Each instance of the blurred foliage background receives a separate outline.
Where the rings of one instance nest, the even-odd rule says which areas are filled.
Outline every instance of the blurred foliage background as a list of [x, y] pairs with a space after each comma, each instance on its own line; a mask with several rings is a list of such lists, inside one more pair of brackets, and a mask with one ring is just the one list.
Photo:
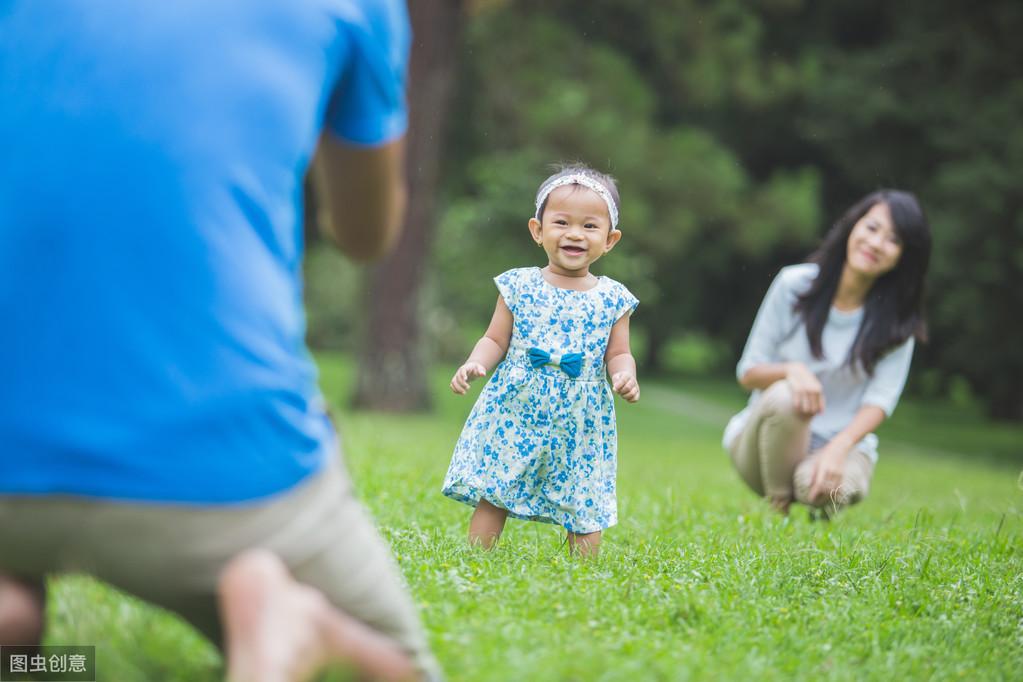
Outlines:
[[[418, 332], [407, 334], [415, 362], [461, 362], [488, 322], [497, 296], [490, 278], [508, 268], [546, 263], [525, 232], [536, 188], [555, 162], [582, 161], [617, 177], [623, 200], [621, 245], [594, 269], [623, 281], [643, 302], [633, 320], [635, 353], [643, 376], [730, 376], [760, 300], [778, 268], [804, 259], [843, 209], [880, 186], [917, 192], [929, 215], [936, 238], [927, 298], [932, 340], [916, 352], [909, 390], [917, 395], [946, 397], [959, 404], [980, 404], [991, 417], [1023, 421], [1023, 125], [1023, 3], [1013, 0], [972, 3], [936, 0], [893, 3], [874, 0], [559, 0], [413, 0], [414, 60], [423, 58], [425, 44], [454, 45], [453, 55], [417, 72], [424, 83], [439, 77], [452, 84], [443, 109], [442, 144], [425, 160], [413, 153], [409, 165], [438, 164], [436, 179], [412, 187], [433, 202], [427, 219], [420, 210], [405, 231], [428, 230], [429, 237], [367, 275], [313, 236], [307, 262], [308, 335], [313, 348], [361, 351], [366, 373], [399, 360], [379, 355], [379, 343], [363, 341], [371, 301], [377, 313], [408, 307]], [[373, 292], [388, 270], [423, 272], [404, 292]], [[438, 105], [412, 89], [413, 136]], [[421, 18], [432, 3], [458, 15], [459, 21], [427, 23]]]

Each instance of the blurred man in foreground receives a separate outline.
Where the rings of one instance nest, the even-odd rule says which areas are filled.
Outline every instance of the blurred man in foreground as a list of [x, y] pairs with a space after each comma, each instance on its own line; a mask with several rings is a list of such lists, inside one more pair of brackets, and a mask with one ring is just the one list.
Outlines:
[[301, 185], [317, 146], [337, 242], [355, 258], [377, 257], [392, 243], [403, 212], [402, 139], [407, 122], [403, 86], [409, 43], [406, 8], [393, 0], [327, 0], [142, 3], [120, 0], [69, 0], [56, 5], [25, 0], [7, 4], [0, 21], [0, 321], [0, 644], [37, 643], [42, 636], [45, 575], [79, 569], [176, 612], [227, 649], [229, 679], [238, 681], [302, 679], [332, 661], [346, 661], [370, 676], [394, 679], [438, 674], [390, 553], [353, 495], [305, 344], [301, 288]]

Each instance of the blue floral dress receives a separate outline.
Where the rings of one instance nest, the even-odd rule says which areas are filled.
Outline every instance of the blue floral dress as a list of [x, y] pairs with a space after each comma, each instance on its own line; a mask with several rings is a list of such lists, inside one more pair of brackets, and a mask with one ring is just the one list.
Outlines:
[[[584, 292], [559, 288], [547, 283], [538, 267], [509, 270], [494, 279], [515, 320], [509, 349], [473, 407], [457, 443], [442, 489], [445, 495], [473, 506], [482, 498], [519, 518], [555, 523], [577, 534], [603, 530], [617, 523], [616, 484], [617, 437], [613, 397], [603, 361], [612, 325], [638, 305], [638, 301], [622, 284], [602, 276], [595, 287]], [[568, 375], [574, 366], [579, 376]]]

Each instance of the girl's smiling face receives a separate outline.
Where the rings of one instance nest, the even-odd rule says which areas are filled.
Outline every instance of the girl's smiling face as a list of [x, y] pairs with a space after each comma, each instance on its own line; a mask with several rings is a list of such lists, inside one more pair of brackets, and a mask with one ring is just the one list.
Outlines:
[[566, 185], [553, 190], [548, 197], [542, 216], [542, 223], [535, 218], [529, 220], [529, 229], [535, 241], [542, 246], [548, 255], [551, 272], [559, 275], [581, 277], [589, 274], [589, 266], [614, 247], [621, 237], [620, 230], [611, 231], [611, 224], [607, 204], [596, 192], [580, 185]]

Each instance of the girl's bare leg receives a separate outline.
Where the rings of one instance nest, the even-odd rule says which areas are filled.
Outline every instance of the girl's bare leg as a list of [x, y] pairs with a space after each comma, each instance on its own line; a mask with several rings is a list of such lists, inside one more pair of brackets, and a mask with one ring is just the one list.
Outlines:
[[495, 506], [483, 499], [480, 499], [472, 516], [470, 522], [468, 534], [469, 543], [473, 546], [478, 546], [489, 550], [495, 545], [502, 532], [508, 514], [507, 510]]
[[574, 555], [582, 557], [596, 557], [599, 553], [599, 548], [602, 534], [600, 530], [592, 533], [580, 534], [569, 532], [568, 536], [570, 552]]

